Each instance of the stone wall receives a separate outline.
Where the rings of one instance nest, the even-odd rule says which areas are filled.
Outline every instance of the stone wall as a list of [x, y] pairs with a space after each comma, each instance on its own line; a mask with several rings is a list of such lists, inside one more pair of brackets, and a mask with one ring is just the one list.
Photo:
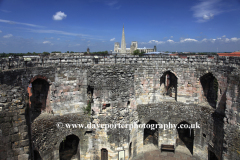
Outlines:
[[[68, 135], [74, 135], [79, 138], [79, 153], [73, 158], [90, 159], [101, 159], [101, 149], [107, 149], [109, 159], [118, 159], [118, 151], [125, 150], [125, 159], [129, 158], [129, 146], [132, 142], [132, 158], [144, 151], [144, 129], [138, 128], [129, 129], [115, 128], [106, 129], [68, 128], [57, 128], [56, 124], [60, 122], [64, 124], [80, 123], [86, 125], [90, 123], [94, 125], [101, 124], [129, 124], [134, 123], [145, 124], [152, 120], [159, 124], [167, 123], [178, 124], [185, 122], [191, 124], [199, 123], [201, 128], [193, 130], [194, 137], [193, 156], [203, 159], [207, 159], [210, 151], [215, 154], [218, 159], [237, 159], [239, 155], [239, 82], [238, 59], [225, 58], [215, 59], [198, 58], [180, 59], [176, 57], [160, 57], [153, 60], [149, 58], [124, 58], [108, 59], [115, 62], [123, 64], [104, 64], [108, 60], [98, 59], [99, 65], [83, 64], [75, 64], [80, 61], [71, 62], [76, 66], [56, 64], [56, 66], [19, 69], [0, 72], [1, 84], [0, 110], [1, 118], [0, 143], [8, 147], [0, 151], [1, 159], [21, 159], [34, 158], [37, 152], [42, 159], [59, 159], [59, 150], [60, 144]], [[32, 115], [34, 110], [33, 85], [36, 79], [41, 79], [49, 85], [48, 92], [44, 92], [45, 101], [46, 105], [40, 109], [39, 115], [32, 119]], [[218, 86], [216, 92], [217, 97], [215, 106], [211, 104], [206, 97], [209, 87], [203, 87], [204, 83], [200, 78], [206, 75], [210, 75], [216, 78]], [[158, 148], [163, 144], [171, 144], [177, 146], [179, 137], [177, 130], [164, 130], [158, 129]], [[86, 114], [85, 107], [91, 102], [91, 115]], [[130, 61], [135, 64], [124, 64]], [[234, 61], [233, 65], [228, 63]]]
[[239, 68], [240, 61], [240, 57], [213, 56], [210, 57], [205, 55], [187, 56], [187, 58], [181, 58], [177, 56], [161, 55], [146, 55], [141, 57], [132, 55], [108, 55], [102, 56], [98, 55], [84, 56], [78, 54], [78, 53], [74, 54], [68, 53], [59, 55], [54, 53], [52, 56], [44, 56], [40, 57], [40, 56], [29, 58], [32, 60], [25, 61], [23, 57], [9, 58], [4, 58], [0, 59], [0, 69], [5, 70], [17, 68], [42, 67], [43, 66], [47, 67], [52, 66], [54, 67], [59, 66], [79, 66], [84, 65], [107, 64], [134, 64], [151, 63], [149, 64], [156, 63], [161, 63], [165, 65], [169, 63], [173, 63], [176, 65], [182, 64], [201, 65], [206, 65], [231, 66], [237, 68]]
[[25, 92], [23, 87], [19, 86], [21, 74], [25, 74], [21, 71], [13, 72], [15, 71], [9, 72], [5, 72], [4, 74], [0, 74], [1, 79], [0, 90], [0, 149], [0, 159], [3, 160], [8, 159], [8, 160], [12, 159], [25, 160], [29, 158], [31, 154], [31, 150], [29, 138], [30, 136], [28, 123], [29, 119], [28, 102], [28, 97]]

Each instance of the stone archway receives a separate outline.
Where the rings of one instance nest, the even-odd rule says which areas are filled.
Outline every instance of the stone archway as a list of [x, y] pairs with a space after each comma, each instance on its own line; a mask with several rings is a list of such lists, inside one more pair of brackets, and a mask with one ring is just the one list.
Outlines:
[[108, 150], [104, 148], [102, 148], [101, 151], [101, 160], [108, 160]]
[[38, 151], [36, 150], [34, 150], [34, 160], [42, 160], [42, 159]]
[[174, 75], [171, 71], [167, 71], [165, 72], [164, 72], [162, 76], [160, 78], [160, 89], [161, 95], [167, 97], [171, 97], [175, 99], [177, 102], [177, 85], [178, 79], [175, 74]]
[[49, 89], [49, 84], [46, 80], [41, 78], [36, 78], [38, 79], [33, 79], [35, 80], [31, 82], [29, 86], [29, 92], [31, 109], [32, 113], [31, 116], [31, 120], [32, 122], [40, 115], [42, 111], [44, 111], [48, 110], [47, 107], [47, 101]]
[[191, 153], [192, 154], [193, 154], [193, 150], [194, 136], [194, 130], [188, 127], [191, 127], [190, 124], [184, 121], [182, 122], [180, 122], [177, 126], [177, 133], [178, 133], [176, 141], [176, 146], [183, 146], [187, 148]]
[[211, 107], [216, 108], [217, 101], [218, 97], [218, 82], [216, 78], [214, 77], [212, 73], [208, 73], [206, 74], [201, 77], [200, 76], [200, 80], [202, 87], [204, 95], [203, 96], [205, 97], [205, 101], [207, 101]]
[[78, 137], [72, 134], [72, 135], [67, 136], [60, 144], [59, 151], [59, 156], [60, 160], [71, 160], [72, 158], [80, 160], [80, 154], [79, 145], [79, 141], [80, 141]]
[[159, 124], [155, 121], [154, 120], [150, 120], [146, 125], [146, 127], [144, 129], [144, 137], [143, 141], [144, 145], [151, 144], [153, 144], [158, 147], [158, 127], [155, 125]]

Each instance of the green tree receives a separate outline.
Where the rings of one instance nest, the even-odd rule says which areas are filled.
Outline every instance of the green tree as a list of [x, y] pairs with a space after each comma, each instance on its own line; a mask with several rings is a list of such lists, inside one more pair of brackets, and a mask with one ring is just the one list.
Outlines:
[[43, 52], [43, 55], [49, 55], [51, 53], [47, 52]]
[[66, 52], [69, 53], [69, 51]]
[[142, 55], [146, 52], [140, 52], [140, 50], [136, 49], [138, 50], [133, 51], [133, 55], [135, 55], [144, 56]]

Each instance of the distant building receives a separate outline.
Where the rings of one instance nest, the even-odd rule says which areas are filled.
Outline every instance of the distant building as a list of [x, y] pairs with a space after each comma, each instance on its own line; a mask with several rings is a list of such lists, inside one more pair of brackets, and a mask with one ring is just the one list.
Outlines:
[[138, 42], [136, 41], [132, 41], [131, 44], [130, 48], [126, 48], [125, 35], [124, 31], [124, 27], [123, 25], [122, 37], [121, 44], [121, 48], [119, 42], [115, 42], [114, 47], [114, 51], [115, 53], [130, 54], [134, 52], [134, 51], [138, 49], [141, 52], [147, 53], [152, 52], [156, 52], [156, 46], [153, 47], [155, 48], [149, 48], [143, 47], [145, 48], [138, 48]]
[[216, 53], [220, 56], [229, 56], [240, 57], [240, 52], [234, 52], [230, 53]]

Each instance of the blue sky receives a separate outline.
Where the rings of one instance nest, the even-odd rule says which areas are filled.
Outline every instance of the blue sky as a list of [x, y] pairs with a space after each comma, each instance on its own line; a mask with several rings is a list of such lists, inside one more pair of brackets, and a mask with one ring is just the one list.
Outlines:
[[132, 41], [138, 41], [138, 46], [141, 47], [153, 48], [155, 44], [158, 51], [167, 51], [216, 52], [228, 52], [240, 50], [240, 0], [147, 0], [84, 0], [0, 0], [0, 52], [11, 53], [29, 52], [58, 51], [64, 52], [69, 51], [86, 51], [89, 46], [91, 52], [98, 51], [113, 50], [115, 42], [121, 42], [123, 22], [124, 23], [126, 43], [129, 48]]

